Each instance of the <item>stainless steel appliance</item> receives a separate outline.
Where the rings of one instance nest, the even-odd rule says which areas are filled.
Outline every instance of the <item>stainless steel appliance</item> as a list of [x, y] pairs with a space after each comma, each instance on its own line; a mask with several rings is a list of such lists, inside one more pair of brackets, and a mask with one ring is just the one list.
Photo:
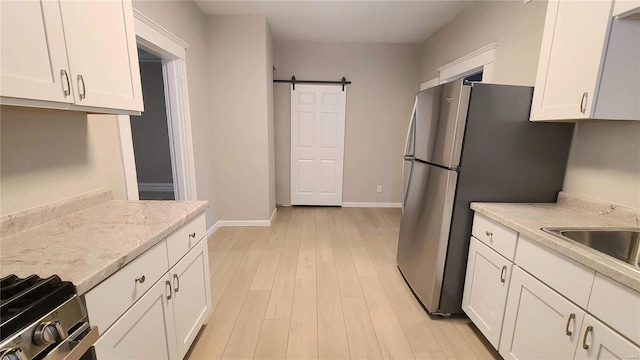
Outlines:
[[566, 123], [533, 123], [528, 121], [533, 90], [529, 87], [474, 83], [465, 85], [463, 79], [418, 92], [408, 132], [403, 167], [404, 193], [397, 259], [399, 269], [416, 296], [429, 313], [441, 315], [460, 313], [468, 247], [471, 234], [472, 212], [469, 207], [471, 201], [514, 202], [555, 202], [558, 192], [562, 187], [574, 124]]
[[85, 360], [96, 359], [92, 346], [98, 338], [98, 329], [89, 325], [86, 309], [76, 294], [75, 288], [72, 283], [63, 281], [56, 275], [43, 279], [35, 275], [24, 278], [12, 274], [0, 279], [0, 360], [61, 359], [80, 359]]

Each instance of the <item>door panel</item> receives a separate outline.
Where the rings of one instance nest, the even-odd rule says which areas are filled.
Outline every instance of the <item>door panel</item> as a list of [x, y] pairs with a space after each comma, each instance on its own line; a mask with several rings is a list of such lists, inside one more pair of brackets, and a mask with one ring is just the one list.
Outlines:
[[624, 359], [640, 359], [640, 348], [623, 337], [604, 324], [588, 314], [585, 317], [582, 328], [580, 332], [580, 342], [578, 345], [575, 357], [576, 360]]
[[291, 205], [342, 205], [342, 189], [344, 142], [345, 115], [346, 93], [338, 86], [310, 85], [296, 85], [296, 89], [291, 91]]
[[439, 304], [441, 285], [454, 197], [457, 178], [457, 172], [422, 163], [414, 160], [410, 174], [404, 214], [402, 216], [397, 259], [398, 265], [404, 276], [425, 307], [431, 312], [437, 312]]
[[[70, 75], [67, 59], [66, 49], [59, 3], [52, 1], [1, 1], [0, 6], [0, 32], [2, 48], [0, 52], [1, 96], [71, 103], [75, 100], [70, 92]], [[65, 90], [69, 91], [66, 95]]]

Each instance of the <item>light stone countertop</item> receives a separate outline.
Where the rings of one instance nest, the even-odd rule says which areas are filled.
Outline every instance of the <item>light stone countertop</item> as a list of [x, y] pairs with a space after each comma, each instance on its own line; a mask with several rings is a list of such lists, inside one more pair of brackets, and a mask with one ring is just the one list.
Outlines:
[[598, 227], [602, 226], [617, 227], [640, 227], [640, 214], [635, 210], [602, 203], [588, 203], [581, 199], [561, 192], [557, 203], [546, 204], [522, 203], [471, 203], [471, 209], [503, 225], [516, 231], [524, 236], [564, 255], [635, 290], [640, 292], [640, 269], [636, 269], [602, 253], [572, 241], [564, 240], [540, 230], [543, 227]]
[[[175, 201], [134, 201], [112, 200], [105, 198], [103, 202], [66, 214], [49, 221], [3, 237], [0, 241], [0, 272], [2, 276], [13, 274], [23, 277], [34, 274], [44, 277], [59, 275], [62, 280], [73, 282], [80, 296], [85, 293], [200, 213], [208, 206], [206, 201], [179, 202]], [[13, 217], [4, 217], [4, 224], [12, 222]], [[55, 204], [46, 206], [45, 211], [50, 213]]]

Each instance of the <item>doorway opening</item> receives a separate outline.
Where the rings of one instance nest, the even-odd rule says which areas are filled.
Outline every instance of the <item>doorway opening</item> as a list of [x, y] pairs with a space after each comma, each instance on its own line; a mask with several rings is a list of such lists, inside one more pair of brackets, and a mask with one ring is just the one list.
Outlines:
[[175, 194], [173, 170], [173, 161], [170, 144], [167, 110], [165, 97], [164, 80], [162, 66], [162, 59], [158, 56], [139, 48], [138, 52], [145, 111], [139, 116], [131, 116], [130, 118], [139, 196], [139, 200], [176, 200]]

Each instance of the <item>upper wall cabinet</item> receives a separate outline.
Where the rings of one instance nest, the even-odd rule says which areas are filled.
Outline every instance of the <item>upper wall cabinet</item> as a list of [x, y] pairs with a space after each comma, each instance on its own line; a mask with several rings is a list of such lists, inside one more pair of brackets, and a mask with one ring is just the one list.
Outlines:
[[[587, 1], [551, 0], [548, 5], [530, 119], [534, 121], [593, 119], [640, 120], [640, 106], [638, 102], [640, 95], [640, 82], [633, 80], [640, 78], [640, 21], [631, 17], [614, 17], [614, 4], [613, 0]], [[635, 1], [619, 1], [616, 8], [630, 8]]]
[[101, 113], [123, 113], [136, 114], [143, 110], [143, 105], [132, 8], [130, 0], [114, 1], [39, 1], [29, 0], [25, 1], [2, 1], [0, 12], [2, 50], [1, 55], [0, 73], [2, 84], [0, 91], [2, 104], [74, 110]]

